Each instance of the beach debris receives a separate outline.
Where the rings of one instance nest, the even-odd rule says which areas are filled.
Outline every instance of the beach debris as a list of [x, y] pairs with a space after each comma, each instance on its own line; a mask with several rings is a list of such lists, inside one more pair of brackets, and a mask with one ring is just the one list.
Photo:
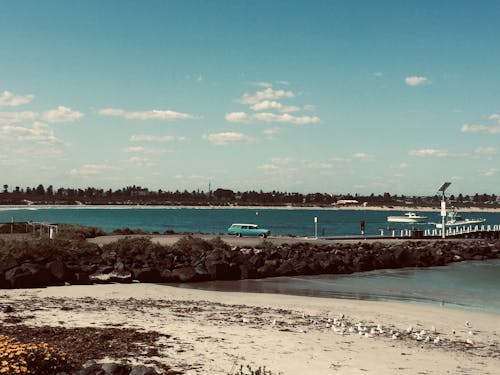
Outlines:
[[440, 340], [440, 336], [438, 336], [434, 339], [433, 343], [435, 344], [439, 344]]
[[466, 341], [466, 343], [470, 345], [474, 345], [473, 339], [472, 341], [469, 337]]
[[406, 330], [407, 333], [410, 334], [413, 332], [413, 327], [410, 325]]
[[392, 338], [393, 340], [397, 340], [399, 337], [399, 335], [395, 333], [396, 334], [392, 334]]
[[470, 322], [468, 321], [466, 321], [465, 324], [466, 327], [471, 328], [472, 326]]
[[436, 331], [436, 329], [434, 325], [432, 326], [431, 327], [431, 332], [435, 333]]

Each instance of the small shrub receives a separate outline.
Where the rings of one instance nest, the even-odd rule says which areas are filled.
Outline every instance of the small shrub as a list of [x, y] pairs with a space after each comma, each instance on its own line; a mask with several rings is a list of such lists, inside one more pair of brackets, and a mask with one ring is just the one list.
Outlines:
[[0, 335], [0, 374], [54, 374], [65, 371], [70, 371], [72, 367], [65, 353], [58, 349], [54, 348], [43, 342], [39, 343], [22, 343], [6, 335]]

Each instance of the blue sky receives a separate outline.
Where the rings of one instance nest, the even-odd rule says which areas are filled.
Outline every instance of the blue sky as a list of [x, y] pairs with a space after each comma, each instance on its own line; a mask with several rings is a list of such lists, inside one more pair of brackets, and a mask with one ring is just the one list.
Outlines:
[[449, 192], [500, 194], [500, 48], [500, 2], [496, 1], [224, 1], [0, 1], [0, 152], [1, 184], [24, 187], [38, 185], [115, 188], [134, 185], [167, 190], [208, 190], [208, 186], [242, 190], [356, 193], [434, 194], [444, 180], [453, 182]]

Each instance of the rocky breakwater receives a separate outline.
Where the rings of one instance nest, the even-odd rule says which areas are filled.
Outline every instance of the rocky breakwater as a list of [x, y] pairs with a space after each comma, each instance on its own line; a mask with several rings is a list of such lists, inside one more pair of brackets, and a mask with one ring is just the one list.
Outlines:
[[52, 285], [120, 282], [125, 283], [136, 280], [142, 282], [185, 282], [215, 280], [231, 280], [280, 276], [327, 274], [342, 274], [379, 269], [440, 266], [459, 261], [494, 259], [500, 258], [500, 241], [475, 240], [453, 241], [402, 241], [317, 244], [295, 242], [288, 244], [275, 245], [266, 240], [254, 248], [232, 247], [218, 238], [207, 241], [194, 237], [186, 236], [171, 246], [165, 246], [152, 242], [146, 237], [126, 238], [101, 246], [85, 241], [34, 239], [15, 241], [0, 240], [0, 288], [17, 288], [40, 287]]

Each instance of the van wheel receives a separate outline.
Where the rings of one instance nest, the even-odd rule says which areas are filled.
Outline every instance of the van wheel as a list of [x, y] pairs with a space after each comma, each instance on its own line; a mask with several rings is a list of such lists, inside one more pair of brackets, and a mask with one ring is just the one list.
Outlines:
[[241, 237], [242, 236], [241, 233], [236, 233], [236, 237]]
[[263, 233], [259, 235], [261, 238], [267, 238], [267, 235]]

